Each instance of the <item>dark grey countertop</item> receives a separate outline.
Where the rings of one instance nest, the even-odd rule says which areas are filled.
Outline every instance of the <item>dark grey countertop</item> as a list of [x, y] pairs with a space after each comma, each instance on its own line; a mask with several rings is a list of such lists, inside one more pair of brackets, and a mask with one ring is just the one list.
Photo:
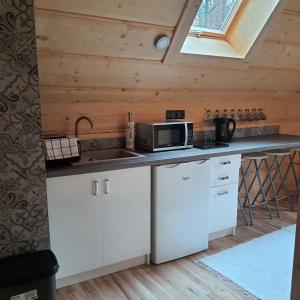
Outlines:
[[194, 148], [192, 149], [169, 151], [154, 153], [137, 152], [144, 154], [146, 157], [142, 157], [130, 159], [120, 159], [102, 162], [73, 165], [68, 165], [53, 167], [46, 167], [47, 178], [80, 174], [98, 172], [119, 169], [146, 166], [152, 166], [165, 164], [178, 163], [198, 160], [213, 157], [262, 151], [274, 149], [292, 148], [300, 148], [300, 136], [277, 134], [279, 135], [272, 135], [251, 137], [239, 138], [234, 140], [229, 147], [204, 150]]

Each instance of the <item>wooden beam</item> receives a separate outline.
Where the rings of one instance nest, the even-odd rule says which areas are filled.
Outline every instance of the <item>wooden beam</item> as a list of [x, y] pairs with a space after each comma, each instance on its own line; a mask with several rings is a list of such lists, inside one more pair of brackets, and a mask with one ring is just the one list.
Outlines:
[[180, 52], [182, 46], [191, 26], [199, 8], [202, 2], [202, 0], [187, 0], [181, 15], [178, 23], [176, 26], [175, 32], [172, 38], [171, 43], [165, 56], [163, 60], [163, 63], [171, 63], [174, 61], [174, 57], [177, 57]]

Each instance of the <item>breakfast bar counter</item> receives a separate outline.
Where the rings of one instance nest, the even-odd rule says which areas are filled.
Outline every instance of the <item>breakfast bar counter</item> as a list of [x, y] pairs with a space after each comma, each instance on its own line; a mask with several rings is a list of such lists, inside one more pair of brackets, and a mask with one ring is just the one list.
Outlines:
[[47, 169], [47, 178], [73, 175], [96, 172], [137, 167], [179, 163], [204, 159], [214, 157], [255, 152], [277, 149], [291, 149], [300, 148], [300, 136], [279, 134], [277, 135], [256, 136], [250, 137], [238, 138], [229, 144], [229, 147], [209, 149], [204, 150], [195, 148], [183, 150], [177, 150], [153, 153], [138, 151], [140, 153], [144, 155], [144, 157], [138, 157], [127, 159], [116, 159], [107, 161], [97, 162], [78, 163], [78, 164], [49, 167]]

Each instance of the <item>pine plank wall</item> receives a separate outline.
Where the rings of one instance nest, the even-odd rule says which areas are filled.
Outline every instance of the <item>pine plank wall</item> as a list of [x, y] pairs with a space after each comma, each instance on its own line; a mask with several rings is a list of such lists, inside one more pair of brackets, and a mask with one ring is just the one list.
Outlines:
[[145, 121], [164, 120], [165, 109], [186, 109], [186, 119], [195, 122], [195, 128], [200, 131], [210, 128], [202, 120], [207, 109], [242, 109], [263, 108], [269, 118], [265, 121], [239, 123], [239, 126], [281, 125], [281, 131], [287, 133], [300, 134], [300, 0], [291, 0], [277, 20], [267, 32], [263, 42], [257, 45], [253, 55], [245, 60], [238, 60], [226, 58], [197, 57], [191, 58], [187, 64], [161, 63], [166, 53], [155, 49], [153, 42], [157, 35], [166, 34], [172, 38], [186, 2], [185, 0], [141, 0], [137, 1], [131, 0], [35, 0], [35, 18], [37, 34], [43, 129], [44, 133], [59, 132], [74, 134], [75, 119], [82, 115], [87, 115], [94, 121], [95, 129], [91, 131], [82, 123], [82, 138], [111, 137], [123, 136], [127, 111], [135, 112], [135, 121]]

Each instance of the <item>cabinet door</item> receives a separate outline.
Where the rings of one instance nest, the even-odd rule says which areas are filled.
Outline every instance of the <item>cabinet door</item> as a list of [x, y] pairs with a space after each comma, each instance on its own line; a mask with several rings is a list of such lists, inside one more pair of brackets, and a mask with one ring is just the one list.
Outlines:
[[100, 193], [97, 197], [92, 183], [96, 180], [100, 181], [99, 175], [95, 174], [86, 174], [82, 175], [68, 176], [47, 179], [48, 204], [51, 248], [57, 257], [60, 268], [57, 277], [59, 278], [72, 275], [100, 267], [102, 263], [102, 253], [101, 212], [101, 206]]
[[159, 263], [179, 258], [208, 248], [208, 222], [209, 172], [209, 161], [199, 161], [186, 163], [154, 167], [153, 176], [153, 183], [154, 187], [153, 194], [153, 241], [152, 262]]
[[150, 252], [150, 200], [151, 190], [150, 185], [151, 175], [151, 171], [150, 167], [136, 168], [112, 171], [102, 172], [103, 180], [102, 215], [103, 241], [103, 264], [107, 265], [151, 253]]
[[237, 202], [238, 194], [238, 184], [230, 184], [232, 185], [227, 185], [219, 187], [211, 188], [210, 191], [209, 216], [209, 233], [213, 233], [235, 227], [237, 224], [237, 208], [238, 200]]

